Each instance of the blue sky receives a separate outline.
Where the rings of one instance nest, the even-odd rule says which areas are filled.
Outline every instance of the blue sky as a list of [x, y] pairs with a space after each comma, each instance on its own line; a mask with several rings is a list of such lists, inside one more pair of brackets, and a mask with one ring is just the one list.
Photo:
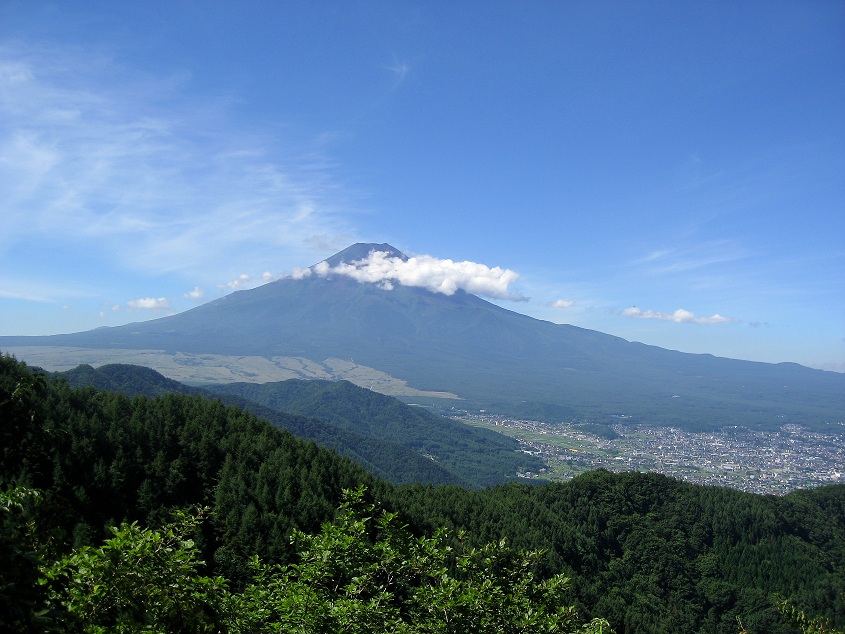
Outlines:
[[792, 361], [845, 372], [845, 4], [838, 2], [73, 2], [1, 1], [0, 3], [0, 334], [53, 334], [161, 317], [314, 264], [354, 242], [387, 242], [425, 262], [473, 263], [482, 273], [504, 268], [507, 290], [487, 296], [510, 310], [674, 349], [771, 362]]

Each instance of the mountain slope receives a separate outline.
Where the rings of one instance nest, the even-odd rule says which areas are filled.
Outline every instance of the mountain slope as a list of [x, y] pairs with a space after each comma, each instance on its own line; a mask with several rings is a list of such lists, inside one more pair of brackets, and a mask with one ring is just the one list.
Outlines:
[[493, 486], [514, 479], [518, 471], [539, 471], [544, 465], [539, 459], [518, 452], [520, 446], [516, 441], [487, 430], [473, 428], [407, 405], [395, 399], [343, 382], [313, 381], [288, 381], [263, 385], [239, 384], [216, 386], [206, 389], [186, 386], [145, 367], [122, 364], [108, 364], [98, 368], [82, 365], [70, 371], [57, 373], [72, 387], [88, 387], [134, 396], [141, 395], [151, 397], [172, 393], [186, 394], [221, 400], [225, 404], [246, 410], [304, 439], [312, 440], [353, 460], [375, 475], [396, 484], [456, 484], [473, 487]]
[[131, 396], [141, 395], [151, 397], [172, 393], [203, 395], [203, 390], [191, 387], [165, 377], [156, 371], [142, 366], [123, 364], [108, 364], [95, 368], [86, 364], [65, 372], [57, 373], [62, 377], [73, 387], [91, 387], [98, 390], [117, 392]]
[[[178, 353], [301, 357], [318, 361], [332, 357], [349, 359], [404, 380], [414, 388], [458, 394], [465, 406], [484, 407], [521, 416], [551, 419], [583, 418], [611, 422], [623, 415], [632, 420], [703, 430], [728, 425], [776, 428], [787, 422], [821, 427], [845, 417], [845, 375], [788, 364], [766, 364], [675, 352], [568, 325], [558, 325], [509, 311], [461, 290], [450, 296], [396, 284], [392, 290], [339, 275], [313, 275], [300, 279], [285, 278], [251, 290], [237, 292], [184, 313], [125, 326], [47, 337], [0, 337], [0, 350], [12, 346], [74, 346], [103, 349], [152, 349]], [[390, 245], [358, 245], [329, 259], [335, 264]]]
[[520, 446], [515, 440], [492, 431], [473, 427], [435, 415], [421, 408], [409, 406], [393, 398], [354, 385], [348, 382], [290, 380], [264, 384], [240, 383], [209, 387], [210, 391], [219, 394], [231, 393], [273, 409], [312, 417], [331, 423], [344, 430], [407, 448], [436, 462], [475, 486], [492, 486], [513, 479], [518, 472], [532, 471], [536, 473], [545, 466], [540, 459], [519, 452]]

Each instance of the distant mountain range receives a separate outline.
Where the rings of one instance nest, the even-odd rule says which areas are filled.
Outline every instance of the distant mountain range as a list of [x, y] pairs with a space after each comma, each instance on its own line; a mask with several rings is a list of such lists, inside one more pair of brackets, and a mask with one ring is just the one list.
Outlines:
[[[331, 274], [331, 268], [363, 259], [372, 251], [386, 251], [391, 257], [406, 257], [390, 245], [356, 244], [328, 259], [329, 274], [282, 279], [250, 290], [240, 291], [177, 315], [128, 325], [46, 337], [0, 337], [0, 349], [22, 355], [17, 350], [46, 351], [45, 346], [84, 351], [93, 365], [131, 355], [127, 351], [157, 351], [171, 360], [180, 380], [196, 383], [221, 382], [209, 369], [209, 364], [237, 363], [246, 357], [261, 360], [254, 370], [234, 375], [240, 381], [261, 382], [280, 377], [261, 368], [284, 370], [291, 376], [337, 378], [339, 365], [370, 371], [374, 390], [386, 385], [406, 385], [414, 401], [448, 408], [485, 409], [522, 418], [650, 423], [702, 430], [734, 425], [774, 429], [788, 422], [819, 428], [845, 420], [845, 374], [815, 370], [795, 364], [767, 364], [670, 351], [586, 329], [538, 320], [500, 307], [459, 289], [451, 296], [396, 283], [392, 288]], [[355, 382], [367, 384], [366, 372]]]

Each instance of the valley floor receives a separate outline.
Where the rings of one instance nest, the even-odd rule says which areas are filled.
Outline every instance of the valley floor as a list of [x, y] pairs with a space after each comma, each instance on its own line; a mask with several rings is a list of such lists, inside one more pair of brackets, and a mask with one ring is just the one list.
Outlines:
[[566, 480], [586, 471], [601, 468], [616, 472], [632, 471], [657, 472], [692, 483], [725, 486], [749, 492], [780, 495], [794, 490], [834, 483], [845, 483], [845, 425], [838, 431], [820, 433], [795, 425], [785, 425], [777, 432], [754, 431], [741, 427], [726, 428], [713, 433], [692, 433], [673, 428], [618, 424], [611, 427], [617, 438], [605, 438], [578, 428], [578, 423], [546, 423], [485, 414], [464, 413], [456, 418], [472, 425], [490, 428], [518, 439], [527, 452], [540, 456], [549, 467], [545, 472], [520, 474], [527, 478], [541, 478], [557, 481]]

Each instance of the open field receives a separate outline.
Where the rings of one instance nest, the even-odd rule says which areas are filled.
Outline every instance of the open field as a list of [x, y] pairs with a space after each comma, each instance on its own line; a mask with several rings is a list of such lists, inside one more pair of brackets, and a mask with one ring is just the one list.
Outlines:
[[235, 355], [172, 353], [161, 350], [107, 349], [53, 346], [8, 347], [2, 350], [29, 364], [50, 371], [66, 371], [85, 363], [94, 367], [115, 363], [133, 364], [152, 368], [168, 378], [192, 385], [244, 382], [262, 383], [292, 379], [348, 380], [352, 383], [391, 396], [457, 399], [455, 394], [415, 389], [402, 380], [375, 369], [345, 359], [329, 358], [321, 362], [299, 357], [277, 356], [270, 358], [253, 355]]

